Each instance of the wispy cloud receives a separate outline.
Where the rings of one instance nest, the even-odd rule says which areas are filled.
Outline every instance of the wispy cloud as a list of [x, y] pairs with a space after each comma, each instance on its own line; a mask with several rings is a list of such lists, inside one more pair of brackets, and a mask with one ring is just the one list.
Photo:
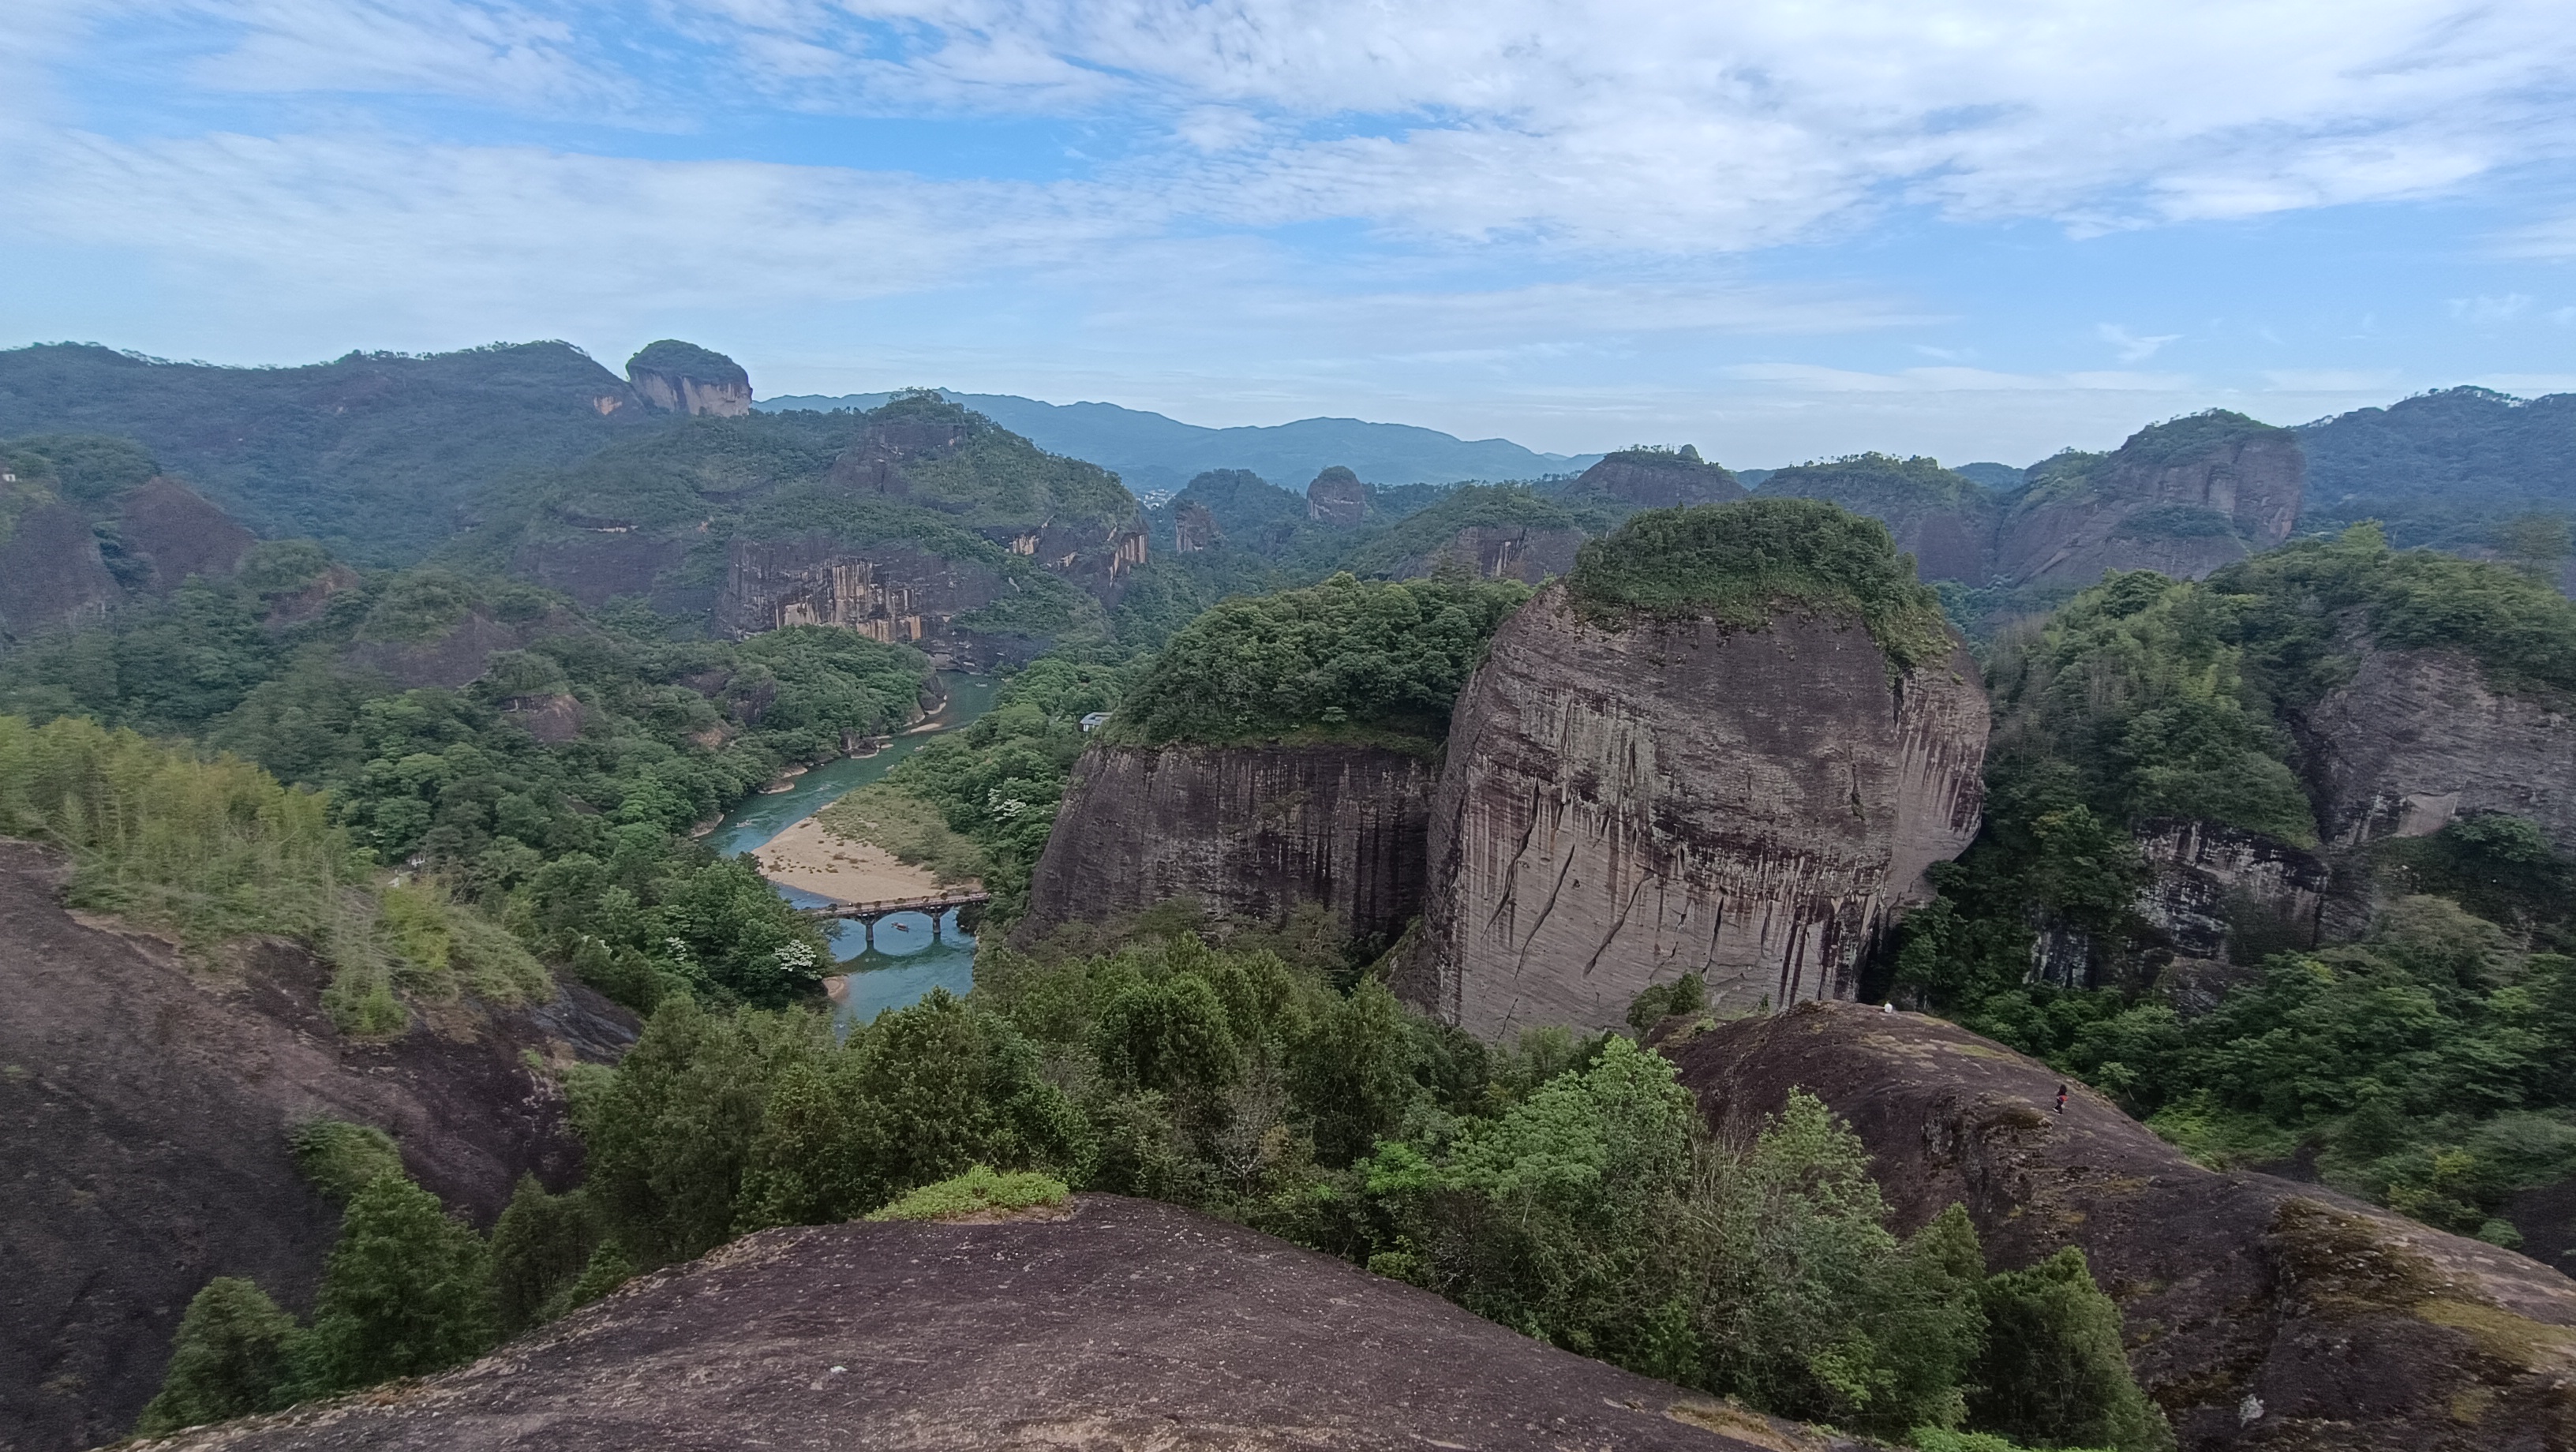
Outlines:
[[2168, 344], [2180, 339], [2180, 334], [2140, 336], [2119, 325], [2104, 323], [2097, 325], [2095, 332], [2099, 339], [2113, 345], [2122, 362], [2133, 363], [2147, 360]]
[[2451, 318], [2476, 325], [2493, 325], [2510, 322], [2530, 312], [2534, 299], [2526, 294], [2513, 293], [2499, 296], [2486, 296], [2452, 299], [2449, 304]]

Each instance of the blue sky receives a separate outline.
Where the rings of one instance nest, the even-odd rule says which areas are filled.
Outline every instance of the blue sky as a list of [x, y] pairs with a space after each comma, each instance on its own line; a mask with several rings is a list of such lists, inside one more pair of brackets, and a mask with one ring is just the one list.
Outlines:
[[2212, 404], [2287, 423], [2465, 381], [2528, 394], [2576, 387], [2576, 33], [2564, 1], [1876, 0], [1872, 3], [1466, 0], [566, 0], [15, 0], [0, 36], [0, 344], [71, 339], [236, 364], [563, 336], [614, 366], [645, 340], [675, 334], [733, 353], [763, 394], [864, 391], [916, 383], [1152, 408], [1211, 425], [1333, 414], [1422, 424], [1567, 452], [1679, 441], [1748, 467], [1871, 448], [2019, 462]]

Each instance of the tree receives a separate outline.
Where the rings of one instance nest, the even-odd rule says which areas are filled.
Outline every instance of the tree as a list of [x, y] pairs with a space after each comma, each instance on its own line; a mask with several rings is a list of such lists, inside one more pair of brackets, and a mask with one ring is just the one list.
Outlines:
[[209, 1282], [191, 1301], [184, 1314], [161, 1390], [145, 1408], [134, 1430], [137, 1436], [156, 1436], [183, 1428], [274, 1409], [280, 1403], [289, 1346], [299, 1331], [293, 1317], [276, 1306], [252, 1281], [220, 1276]]
[[2070, 1245], [2032, 1269], [1990, 1276], [1979, 1293], [1990, 1333], [1969, 1408], [1975, 1425], [2033, 1446], [2108, 1448], [2116, 1452], [2170, 1452], [2176, 1443], [2161, 1411], [2147, 1401], [2125, 1362], [2118, 1309], [2094, 1282], [2082, 1251]]
[[562, 1195], [551, 1194], [531, 1175], [523, 1175], [490, 1237], [490, 1264], [494, 1315], [501, 1334], [513, 1334], [561, 1313], [572, 1286], [579, 1280], [602, 1239], [593, 1213], [578, 1189]]
[[371, 1180], [353, 1196], [326, 1266], [312, 1325], [295, 1355], [299, 1392], [319, 1394], [359, 1387], [398, 1376], [424, 1374], [467, 1360], [493, 1342], [486, 1247], [471, 1227], [449, 1216], [436, 1197], [401, 1175], [384, 1175]]

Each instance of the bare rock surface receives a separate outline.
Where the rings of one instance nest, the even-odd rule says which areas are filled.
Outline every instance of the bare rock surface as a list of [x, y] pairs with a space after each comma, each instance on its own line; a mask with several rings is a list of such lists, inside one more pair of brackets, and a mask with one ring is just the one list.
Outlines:
[[1674, 451], [1625, 450], [1609, 455], [1594, 464], [1565, 489], [1568, 497], [1593, 497], [1640, 508], [1667, 508], [1737, 501], [1748, 493], [1729, 470], [1702, 460], [1693, 446]]
[[1036, 937], [1066, 922], [1111, 918], [1175, 898], [1193, 897], [1212, 910], [1274, 923], [1307, 903], [1327, 906], [1359, 936], [1395, 936], [1421, 907], [1434, 763], [1421, 756], [1380, 746], [1093, 746], [1078, 762], [1033, 881], [1023, 933]]
[[212, 579], [230, 575], [255, 542], [255, 536], [215, 505], [168, 476], [155, 476], [119, 498], [117, 524], [125, 549], [151, 560], [149, 588], [164, 595], [193, 575]]
[[730, 546], [725, 584], [716, 607], [716, 628], [726, 635], [743, 636], [803, 623], [850, 629], [881, 641], [909, 644], [950, 638], [953, 618], [1009, 596], [1012, 583], [998, 571], [973, 562], [949, 559], [901, 541], [855, 545], [820, 533], [783, 540], [738, 540]]
[[1437, 549], [1400, 560], [1383, 573], [1396, 579], [1427, 578], [1453, 565], [1481, 578], [1514, 580], [1533, 585], [1571, 572], [1586, 536], [1577, 528], [1552, 528], [1521, 525], [1493, 525], [1464, 527]]
[[0, 631], [19, 638], [101, 619], [124, 593], [105, 565], [89, 520], [67, 505], [51, 501], [23, 511], [6, 539], [0, 541]]
[[1470, 1448], [1486, 1451], [1815, 1452], [1853, 1445], [1767, 1421], [1523, 1337], [1422, 1291], [1238, 1227], [1153, 1202], [1084, 1195], [1067, 1218], [982, 1224], [866, 1223], [766, 1231], [618, 1292], [459, 1371], [309, 1409], [206, 1429], [146, 1446], [208, 1452], [596, 1449], [1072, 1449], [1127, 1452]]
[[1998, 575], [2022, 586], [2089, 586], [2108, 570], [2151, 569], [2177, 578], [2198, 579], [2226, 564], [2283, 543], [2297, 520], [2305, 479], [2305, 461], [2295, 435], [2286, 430], [2261, 430], [2179, 459], [2160, 456], [2151, 430], [2142, 432], [2097, 466], [2085, 487], [2069, 491], [2034, 490], [2001, 523], [1994, 556]]
[[2459, 652], [2431, 650], [2392, 651], [2359, 644], [2353, 677], [2292, 723], [2327, 844], [2349, 847], [2386, 837], [2429, 835], [2463, 812], [2498, 811], [2531, 818], [2561, 852], [2576, 851], [2576, 724], [2559, 704], [2500, 693], [2491, 687], [2476, 661]]
[[1996, 1268], [2022, 1267], [2077, 1245], [2123, 1313], [2133, 1370], [2172, 1420], [2186, 1452], [2239, 1448], [2307, 1452], [2553, 1452], [2576, 1447], [2576, 1283], [2516, 1253], [2431, 1229], [2317, 1188], [2257, 1174], [2202, 1170], [2102, 1097], [2077, 1086], [2062, 1117], [2050, 1109], [2061, 1077], [2047, 1067], [1937, 1019], [1848, 1004], [1813, 1004], [1666, 1038], [1662, 1045], [1720, 1133], [1748, 1133], [1802, 1086], [1849, 1119], [1869, 1148], [1902, 1230], [1911, 1232], [1953, 1202], [1966, 1207]]
[[339, 1217], [293, 1168], [286, 1135], [293, 1124], [319, 1115], [372, 1124], [394, 1133], [410, 1171], [452, 1206], [489, 1225], [523, 1172], [562, 1188], [578, 1176], [579, 1148], [566, 1129], [560, 1094], [521, 1057], [608, 1059], [634, 1038], [633, 1019], [580, 988], [541, 1008], [498, 1011], [451, 1005], [391, 1043], [356, 1043], [339, 1036], [318, 1003], [329, 969], [296, 946], [254, 943], [216, 967], [191, 967], [165, 942], [71, 915], [59, 904], [60, 863], [30, 844], [0, 840], [0, 1249], [11, 1271], [0, 1291], [0, 1449], [45, 1452], [86, 1446], [123, 1435], [158, 1386], [181, 1311], [210, 1277], [249, 1276], [290, 1307], [308, 1304]]
[[1988, 710], [1979, 672], [1960, 645], [1944, 660], [1892, 677], [1884, 654], [1860, 624], [1784, 612], [1756, 631], [1699, 620], [1641, 622], [1617, 632], [1578, 620], [1563, 586], [1550, 586], [1507, 620], [1458, 701], [1432, 812], [1424, 928], [1395, 985], [1408, 1000], [1484, 1036], [1539, 1024], [1618, 1025], [1637, 991], [1687, 972], [1705, 974], [1713, 1003], [1739, 1009], [1851, 995], [1861, 954], [1899, 905], [1930, 895], [1925, 869], [1962, 851], [1979, 825]]
[[525, 646], [531, 634], [475, 610], [438, 636], [423, 640], [359, 640], [341, 652], [345, 664], [381, 673], [404, 688], [438, 687], [457, 688], [471, 683], [485, 674], [491, 654]]
[[1356, 526], [1368, 514], [1368, 488], [1351, 469], [1336, 465], [1324, 469], [1309, 484], [1306, 491], [1308, 517], [1312, 520], [1339, 527]]

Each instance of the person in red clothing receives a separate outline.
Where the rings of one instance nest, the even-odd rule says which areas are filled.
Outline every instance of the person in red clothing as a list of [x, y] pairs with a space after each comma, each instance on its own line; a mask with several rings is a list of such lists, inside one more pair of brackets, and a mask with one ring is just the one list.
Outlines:
[[2055, 1108], [2057, 1113], [2062, 1116], [2068, 1099], [2068, 1090], [2066, 1084], [2062, 1083], [2057, 1088], [2055, 1099]]

